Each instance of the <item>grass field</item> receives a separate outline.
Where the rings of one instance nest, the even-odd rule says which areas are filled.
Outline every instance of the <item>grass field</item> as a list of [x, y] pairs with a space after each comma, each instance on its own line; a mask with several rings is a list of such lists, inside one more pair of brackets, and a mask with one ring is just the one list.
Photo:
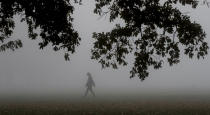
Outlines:
[[56, 102], [50, 101], [52, 102], [34, 102], [4, 103], [0, 104], [0, 115], [210, 115], [210, 102], [206, 101], [191, 101], [175, 100], [171, 101], [162, 99], [163, 100], [143, 100], [135, 101], [137, 100], [127, 101], [122, 101], [124, 100], [118, 101], [111, 101], [105, 100], [101, 101], [92, 99], [90, 100], [76, 101]]
[[207, 94], [201, 93], [179, 93], [173, 92], [175, 93], [159, 93], [128, 95], [114, 95], [109, 94], [109, 95], [99, 94], [95, 97], [87, 96], [89, 97], [84, 97], [80, 95], [59, 95], [57, 96], [52, 94], [43, 96], [44, 95], [31, 96], [33, 95], [23, 95], [3, 96], [1, 94], [0, 101], [0, 115], [210, 115], [210, 94], [206, 93]]

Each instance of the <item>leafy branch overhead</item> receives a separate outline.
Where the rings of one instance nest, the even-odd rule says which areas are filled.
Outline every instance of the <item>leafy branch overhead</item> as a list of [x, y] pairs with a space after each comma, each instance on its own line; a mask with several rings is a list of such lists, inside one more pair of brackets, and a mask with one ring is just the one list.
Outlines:
[[[112, 22], [118, 18], [123, 19], [125, 26], [121, 26], [118, 24], [109, 32], [93, 33], [93, 37], [95, 40], [94, 47], [92, 50], [92, 58], [98, 60], [102, 65], [102, 67], [110, 67], [116, 68], [120, 65], [127, 65], [126, 56], [129, 54], [133, 54], [135, 58], [131, 72], [131, 77], [137, 76], [143, 81], [149, 74], [147, 69], [151, 66], [156, 69], [161, 68], [164, 62], [168, 62], [171, 66], [180, 62], [180, 54], [182, 49], [184, 50], [184, 54], [189, 56], [191, 58], [195, 56], [199, 59], [200, 57], [204, 58], [205, 55], [207, 55], [208, 46], [204, 39], [206, 35], [202, 28], [200, 24], [191, 21], [189, 16], [184, 14], [178, 9], [174, 7], [175, 4], [180, 3], [183, 5], [191, 5], [194, 9], [199, 3], [195, 0], [168, 0], [164, 2], [159, 0], [96, 0], [96, 7], [94, 11], [96, 14], [103, 15], [109, 13], [110, 15], [110, 22]], [[108, 9], [108, 11], [104, 11], [104, 9]]]
[[[192, 58], [195, 56], [199, 59], [207, 55], [208, 45], [204, 40], [206, 35], [201, 26], [201, 25], [195, 22], [191, 21], [189, 16], [182, 13], [178, 8], [174, 7], [176, 4], [189, 5], [193, 8], [196, 8], [199, 2], [195, 0], [119, 0], [95, 0], [96, 2], [94, 13], [98, 14], [102, 16], [105, 14], [109, 14], [110, 23], [120, 18], [124, 21], [124, 25], [117, 24], [110, 32], [93, 33], [93, 38], [95, 39], [94, 46], [91, 51], [92, 53], [92, 59], [98, 60], [102, 65], [102, 67], [112, 67], [116, 69], [121, 65], [126, 66], [128, 63], [126, 57], [131, 54], [134, 56], [133, 66], [130, 72], [131, 76], [130, 77], [138, 76], [142, 81], [149, 75], [148, 70], [149, 67], [153, 67], [156, 69], [161, 68], [164, 62], [168, 62], [171, 65], [179, 63], [180, 59], [181, 50], [183, 50], [184, 54]], [[81, 0], [0, 0], [0, 52], [9, 49], [14, 50], [22, 47], [22, 42], [19, 40], [8, 40], [11, 38], [15, 25], [14, 16], [17, 15], [21, 16], [21, 21], [27, 22], [28, 28], [28, 37], [33, 40], [39, 38], [43, 39], [39, 44], [40, 49], [42, 49], [48, 45], [52, 45], [54, 51], [64, 50], [66, 52], [64, 56], [66, 60], [70, 60], [69, 55], [75, 52], [75, 48], [79, 45], [81, 39], [80, 38], [77, 31], [72, 27], [73, 20], [72, 15], [74, 11], [74, 7], [75, 3], [81, 3]], [[203, 3], [209, 5], [208, 0], [203, 0]]]
[[[25, 21], [27, 23], [28, 27], [28, 32], [29, 38], [33, 39], [37, 39], [39, 35], [43, 41], [39, 43], [40, 49], [42, 49], [48, 45], [50, 42], [56, 52], [61, 49], [63, 49], [67, 51], [65, 55], [65, 59], [69, 60], [68, 53], [68, 52], [73, 53], [75, 52], [75, 47], [79, 45], [80, 38], [78, 34], [74, 29], [72, 25], [73, 18], [70, 16], [73, 14], [74, 8], [72, 4], [75, 3], [79, 3], [82, 1], [73, 0], [75, 1], [63, 0], [2, 0], [0, 3], [0, 38], [1, 42], [4, 43], [6, 39], [10, 38], [13, 32], [14, 26], [14, 15], [21, 15], [21, 21]], [[17, 49], [18, 48], [22, 46], [19, 39], [17, 42], [12, 42], [14, 43]], [[4, 51], [5, 47], [4, 48], [5, 45], [1, 45], [1, 50], [0, 51]], [[35, 32], [38, 28], [41, 32]]]

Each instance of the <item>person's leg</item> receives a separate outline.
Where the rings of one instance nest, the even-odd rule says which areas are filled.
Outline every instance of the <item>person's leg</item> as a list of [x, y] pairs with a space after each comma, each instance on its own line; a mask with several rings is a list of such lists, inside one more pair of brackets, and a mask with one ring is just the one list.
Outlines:
[[93, 88], [90, 88], [90, 92], [91, 92], [94, 97], [95, 95], [95, 94], [93, 90], [91, 89]]
[[84, 96], [86, 97], [89, 91], [89, 88], [87, 88]]

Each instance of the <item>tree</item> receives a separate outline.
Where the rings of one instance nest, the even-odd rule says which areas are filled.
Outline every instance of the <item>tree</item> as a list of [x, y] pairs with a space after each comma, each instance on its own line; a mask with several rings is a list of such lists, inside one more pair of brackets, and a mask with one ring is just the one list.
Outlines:
[[[191, 21], [189, 16], [184, 14], [178, 9], [172, 6], [179, 3], [183, 5], [191, 5], [194, 9], [199, 3], [195, 0], [166, 0], [165, 2], [158, 0], [96, 0], [96, 7], [94, 11], [96, 14], [103, 15], [109, 13], [110, 15], [110, 22], [112, 22], [116, 19], [119, 18], [123, 20], [125, 24], [124, 27], [117, 23], [116, 27], [109, 32], [94, 33], [93, 37], [95, 40], [94, 47], [92, 50], [92, 58], [98, 60], [102, 65], [102, 67], [111, 67], [116, 68], [120, 65], [127, 65], [126, 56], [130, 53], [134, 55], [135, 59], [131, 72], [131, 77], [138, 76], [142, 81], [149, 75], [148, 71], [148, 67], [152, 66], [155, 69], [161, 68], [164, 62], [168, 62], [170, 66], [171, 66], [180, 62], [180, 55], [182, 47], [184, 48], [184, 54], [189, 56], [189, 58], [193, 58], [195, 56], [199, 59], [200, 57], [204, 58], [205, 55], [207, 55], [208, 46], [204, 39], [206, 35], [202, 28], [200, 24]], [[109, 9], [105, 12], [104, 9]]]
[[[125, 66], [129, 63], [126, 60], [126, 56], [131, 53], [135, 58], [131, 72], [131, 77], [138, 76], [142, 81], [149, 75], [148, 71], [148, 67], [152, 66], [156, 69], [161, 68], [164, 62], [168, 62], [171, 66], [180, 62], [180, 58], [181, 50], [184, 49], [184, 54], [189, 56], [189, 58], [197, 57], [198, 59], [203, 58], [207, 55], [208, 45], [204, 40], [206, 35], [201, 26], [201, 25], [195, 22], [191, 21], [189, 16], [183, 13], [178, 9], [173, 6], [179, 3], [184, 6], [189, 4], [193, 8], [197, 7], [199, 1], [193, 0], [167, 0], [163, 1], [159, 0], [95, 0], [96, 2], [94, 13], [98, 14], [101, 16], [109, 14], [110, 23], [119, 18], [124, 21], [124, 25], [116, 24], [116, 27], [109, 32], [93, 33], [93, 38], [95, 39], [94, 46], [91, 51], [92, 53], [92, 59], [98, 60], [102, 65], [103, 68], [108, 67], [117, 68], [121, 65]], [[75, 53], [75, 47], [79, 45], [80, 39], [79, 35], [72, 26], [73, 19], [71, 16], [74, 10], [73, 3], [81, 3], [81, 1], [74, 0], [8, 0], [4, 0], [0, 2], [0, 39], [2, 43], [0, 46], [0, 51], [3, 51], [7, 49], [11, 49], [13, 50], [22, 46], [21, 40], [5, 42], [12, 34], [15, 25], [14, 22], [13, 16], [17, 14], [22, 16], [22, 21], [25, 21], [28, 25], [28, 30], [29, 38], [33, 39], [37, 39], [37, 35], [41, 37], [42, 41], [39, 45], [41, 50], [50, 43], [55, 51], [62, 49], [66, 50], [65, 59], [69, 61], [69, 53]], [[41, 32], [34, 32], [39, 28]], [[206, 4], [208, 5], [207, 1], [204, 0]]]
[[[38, 38], [36, 37], [40, 36], [43, 42], [39, 43], [40, 49], [42, 49], [48, 45], [50, 43], [52, 44], [53, 48], [53, 50], [57, 51], [61, 49], [63, 49], [67, 51], [65, 54], [65, 59], [69, 61], [69, 53], [67, 52], [74, 53], [75, 51], [75, 47], [79, 45], [80, 38], [78, 34], [74, 29], [72, 25], [73, 18], [71, 16], [74, 10], [74, 8], [71, 3], [76, 2], [74, 3], [82, 2], [76, 0], [72, 1], [66, 0], [2, 0], [0, 3], [0, 39], [2, 44], [0, 44], [0, 51], [5, 51], [6, 49], [10, 49], [14, 50], [23, 46], [20, 40], [12, 41], [7, 42], [9, 43], [5, 43], [5, 40], [11, 37], [13, 30], [15, 26], [14, 21], [14, 15], [21, 15], [21, 21], [25, 21], [27, 23], [28, 27], [28, 32], [29, 38], [33, 40]], [[38, 29], [40, 29], [40, 32], [34, 32]]]

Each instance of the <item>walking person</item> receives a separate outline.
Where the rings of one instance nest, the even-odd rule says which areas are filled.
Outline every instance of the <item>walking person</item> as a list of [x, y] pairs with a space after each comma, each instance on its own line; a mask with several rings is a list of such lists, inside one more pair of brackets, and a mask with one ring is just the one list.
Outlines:
[[87, 78], [86, 88], [87, 88], [84, 96], [88, 96], [87, 95], [89, 91], [94, 97], [95, 95], [95, 94], [92, 88], [95, 87], [95, 82], [94, 82], [92, 77], [90, 73], [89, 72], [87, 73], [88, 79]]

